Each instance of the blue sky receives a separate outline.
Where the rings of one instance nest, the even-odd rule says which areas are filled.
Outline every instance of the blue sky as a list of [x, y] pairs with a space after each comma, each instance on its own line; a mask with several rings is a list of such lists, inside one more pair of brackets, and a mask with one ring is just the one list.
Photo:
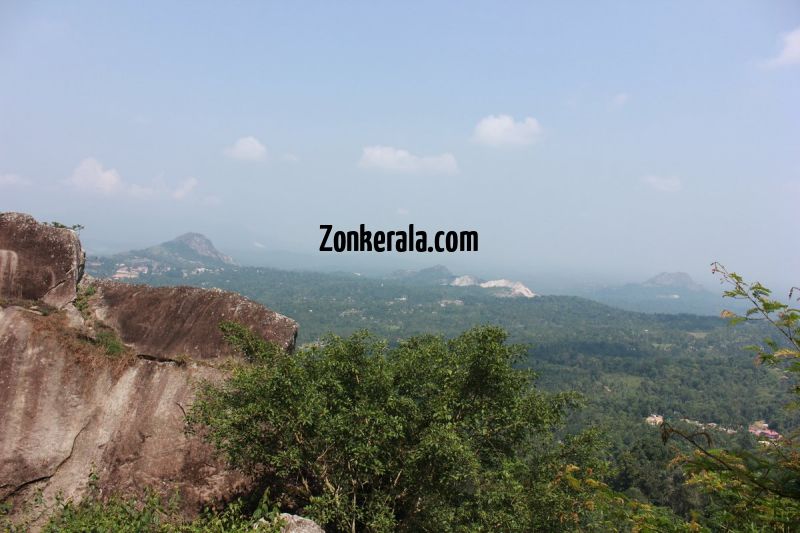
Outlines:
[[282, 2], [0, 2], [0, 210], [28, 211], [41, 219], [85, 224], [83, 239], [90, 252], [110, 252], [160, 242], [188, 230], [206, 233], [222, 250], [256, 260], [278, 250], [313, 254], [320, 243], [319, 224], [389, 230], [410, 223], [429, 229], [477, 229], [482, 251], [476, 255], [370, 258], [386, 265], [443, 263], [458, 271], [557, 273], [583, 279], [640, 279], [662, 271], [687, 271], [707, 282], [708, 264], [716, 259], [743, 273], [781, 284], [800, 281], [800, 250], [796, 245], [800, 192], [800, 7], [796, 2]]

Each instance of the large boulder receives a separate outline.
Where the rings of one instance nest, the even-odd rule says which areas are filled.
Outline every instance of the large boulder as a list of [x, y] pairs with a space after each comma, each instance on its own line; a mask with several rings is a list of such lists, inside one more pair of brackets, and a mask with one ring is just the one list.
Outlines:
[[218, 380], [224, 375], [222, 371], [206, 364], [161, 363], [130, 356], [112, 359], [81, 337], [80, 331], [69, 328], [65, 312], [41, 316], [22, 307], [5, 307], [0, 313], [0, 406], [0, 501], [29, 502], [38, 491], [50, 503], [60, 493], [66, 498], [80, 498], [91, 475], [95, 473], [104, 492], [136, 493], [147, 486], [168, 495], [177, 490], [182, 505], [188, 512], [225, 500], [247, 486], [247, 478], [225, 468], [208, 445], [198, 438], [186, 435], [184, 411], [190, 406], [198, 380]]
[[83, 272], [84, 256], [77, 234], [69, 229], [55, 227], [39, 223], [30, 215], [19, 213], [7, 212], [0, 214], [0, 299], [40, 300], [46, 304], [60, 308], [75, 299], [77, 285]]
[[[249, 487], [250, 479], [227, 468], [200, 437], [186, 433], [185, 412], [191, 405], [200, 381], [220, 381], [227, 376], [229, 360], [240, 356], [223, 341], [218, 325], [222, 320], [233, 320], [289, 351], [295, 346], [297, 323], [237, 294], [216, 290], [189, 288], [154, 288], [81, 277], [83, 254], [75, 232], [39, 224], [27, 215], [7, 213], [0, 215], [0, 410], [0, 502], [21, 503], [40, 493], [47, 507], [59, 496], [79, 499], [85, 492], [90, 474], [96, 474], [102, 493], [138, 493], [149, 487], [167, 497], [176, 491], [187, 514], [228, 500]], [[109, 338], [116, 345], [115, 355], [109, 355]]]

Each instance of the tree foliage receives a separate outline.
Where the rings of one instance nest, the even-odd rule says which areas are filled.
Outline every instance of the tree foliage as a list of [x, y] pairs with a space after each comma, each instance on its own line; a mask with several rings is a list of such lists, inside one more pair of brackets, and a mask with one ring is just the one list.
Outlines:
[[[605, 465], [597, 457], [597, 440], [590, 433], [557, 441], [553, 434], [577, 399], [573, 394], [546, 394], [533, 387], [534, 373], [513, 366], [525, 353], [525, 347], [506, 343], [506, 332], [496, 327], [477, 327], [449, 341], [437, 336], [413, 337], [391, 348], [363, 331], [346, 338], [330, 335], [320, 344], [287, 356], [269, 349], [247, 356], [251, 362], [238, 368], [224, 385], [204, 384], [190, 413], [191, 427], [207, 436], [234, 466], [258, 476], [281, 507], [295, 509], [323, 524], [330, 531], [518, 531], [566, 529], [593, 524], [593, 497], [602, 484], [595, 479]], [[233, 343], [247, 350], [254, 345], [225, 325]]]
[[[763, 440], [760, 447], [754, 450], [730, 449], [714, 447], [712, 438], [705, 432], [684, 432], [664, 423], [662, 430], [664, 442], [675, 436], [692, 446], [694, 453], [684, 459], [691, 476], [690, 482], [710, 497], [711, 501], [708, 511], [712, 522], [725, 527], [762, 529], [766, 528], [782, 531], [794, 531], [800, 528], [800, 449], [797, 430], [790, 431], [773, 440]], [[788, 374], [800, 374], [800, 309], [772, 298], [771, 291], [758, 282], [749, 283], [736, 273], [727, 271], [722, 265], [715, 263], [712, 268], [730, 288], [724, 292], [726, 297], [747, 301], [751, 306], [742, 316], [725, 310], [722, 314], [735, 324], [747, 321], [763, 321], [771, 325], [777, 338], [767, 337], [761, 344], [748, 347], [756, 353], [756, 363], [780, 367]], [[793, 288], [789, 293], [790, 302], [798, 289]], [[794, 395], [800, 394], [800, 389], [794, 387]]]

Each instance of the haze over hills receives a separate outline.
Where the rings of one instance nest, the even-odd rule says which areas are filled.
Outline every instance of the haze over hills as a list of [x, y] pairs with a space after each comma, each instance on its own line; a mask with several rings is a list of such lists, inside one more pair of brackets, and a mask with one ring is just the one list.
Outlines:
[[189, 232], [163, 243], [140, 250], [134, 250], [104, 257], [91, 257], [87, 262], [87, 270], [95, 275], [112, 277], [118, 279], [134, 279], [146, 274], [156, 274], [179, 273], [183, 275], [199, 271], [237, 266], [236, 262], [229, 256], [218, 251], [210, 240], [202, 234]]
[[[139, 279], [144, 276], [163, 275], [182, 278], [208, 271], [216, 271], [239, 266], [231, 257], [222, 253], [216, 249], [210, 239], [199, 233], [186, 233], [170, 241], [140, 250], [134, 250], [104, 257], [98, 256], [90, 258], [87, 262], [87, 270], [93, 275], [118, 279]], [[450, 285], [457, 287], [478, 286], [499, 297], [520, 297], [533, 298], [536, 294], [521, 282], [504, 279], [497, 279], [482, 281], [471, 275], [457, 276], [442, 264], [418, 270], [397, 270], [388, 275], [385, 279], [421, 285]]]
[[[477, 277], [455, 276], [446, 267], [438, 266], [416, 271], [395, 272], [394, 277], [372, 277], [351, 272], [327, 273], [255, 267], [226, 267], [187, 274], [178, 283], [234, 291], [290, 317], [300, 323], [298, 345], [316, 345], [331, 331], [343, 336], [365, 329], [392, 343], [419, 334], [452, 336], [476, 324], [496, 324], [507, 330], [510, 340], [529, 346], [527, 363], [540, 374], [542, 386], [554, 390], [580, 390], [593, 400], [583, 421], [574, 420], [575, 427], [612, 416], [617, 426], [624, 425], [631, 434], [641, 432], [644, 418], [654, 413], [739, 427], [765, 416], [777, 428], [787, 427], [790, 415], [776, 407], [763, 415], [745, 398], [744, 389], [756, 382], [769, 395], [778, 395], [782, 389], [780, 373], [764, 368], [754, 371], [751, 357], [740, 348], [763, 333], [754, 325], [733, 332], [721, 317], [683, 314], [650, 314], [625, 310], [576, 296], [538, 295], [534, 297], [502, 298], [496, 291], [507, 291], [508, 287], [486, 288]], [[147, 275], [136, 281], [154, 285], [170, 285], [176, 282], [167, 275]]]
[[671, 273], [663, 272], [645, 281], [642, 286], [646, 287], [671, 288], [694, 291], [703, 291], [704, 287], [694, 281], [689, 274], [682, 272], [675, 272]]
[[[198, 233], [187, 233], [168, 241], [151, 247], [105, 256], [89, 257], [86, 270], [93, 275], [118, 279], [142, 280], [147, 276], [166, 276], [177, 280], [208, 271], [218, 271], [240, 267], [229, 255], [220, 252], [208, 238]], [[626, 310], [655, 313], [691, 313], [705, 315], [718, 315], [723, 308], [738, 309], [735, 301], [723, 301], [720, 294], [708, 290], [684, 272], [662, 272], [642, 282], [580, 289], [580, 280], [575, 280], [575, 289], [557, 292], [580, 296]], [[449, 285], [455, 288], [476, 287], [496, 296], [534, 298], [540, 291], [533, 291], [528, 284], [521, 281], [503, 278], [488, 279], [469, 273], [457, 275], [442, 264], [425, 268], [396, 270], [388, 274], [358, 271], [359, 275], [421, 286]], [[291, 263], [278, 268], [284, 270], [299, 270], [291, 267]], [[255, 272], [258, 267], [241, 267], [244, 271], [251, 269]], [[350, 270], [343, 265], [342, 272]]]
[[731, 300], [723, 300], [721, 294], [710, 291], [693, 280], [688, 274], [681, 272], [663, 272], [643, 282], [604, 287], [587, 292], [585, 296], [616, 307], [633, 311], [671, 313], [688, 313], [714, 315], [719, 315], [723, 308], [731, 308], [738, 309], [738, 302]]
[[448, 268], [442, 265], [425, 268], [420, 270], [414, 270], [410, 269], [393, 271], [387, 278], [424, 284], [444, 285], [449, 283], [455, 276]]
[[537, 295], [521, 282], [504, 279], [496, 279], [483, 281], [472, 275], [455, 276], [449, 269], [441, 264], [420, 270], [407, 270], [397, 271], [390, 275], [388, 279], [410, 282], [423, 285], [427, 284], [436, 285], [448, 285], [454, 287], [478, 287], [490, 290], [495, 296], [504, 297], [521, 297], [532, 298]]

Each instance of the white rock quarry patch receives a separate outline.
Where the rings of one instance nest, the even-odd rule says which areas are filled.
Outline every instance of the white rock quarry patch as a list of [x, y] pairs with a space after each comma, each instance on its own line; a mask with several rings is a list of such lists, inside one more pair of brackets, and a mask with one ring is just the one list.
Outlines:
[[497, 280], [492, 280], [484, 282], [479, 285], [483, 288], [505, 288], [510, 290], [510, 296], [520, 296], [528, 298], [532, 298], [536, 296], [536, 294], [523, 284], [521, 282], [504, 279]]
[[522, 283], [518, 281], [513, 281], [506, 279], [500, 279], [481, 282], [475, 277], [469, 275], [465, 275], [456, 278], [450, 282], [450, 286], [462, 287], [475, 286], [479, 286], [483, 288], [497, 288], [508, 289], [498, 296], [515, 297], [521, 297], [532, 298], [538, 295]]
[[474, 286], [479, 284], [478, 280], [475, 277], [466, 275], [455, 278], [450, 284], [452, 286], [459, 286], [463, 287], [468, 286]]

